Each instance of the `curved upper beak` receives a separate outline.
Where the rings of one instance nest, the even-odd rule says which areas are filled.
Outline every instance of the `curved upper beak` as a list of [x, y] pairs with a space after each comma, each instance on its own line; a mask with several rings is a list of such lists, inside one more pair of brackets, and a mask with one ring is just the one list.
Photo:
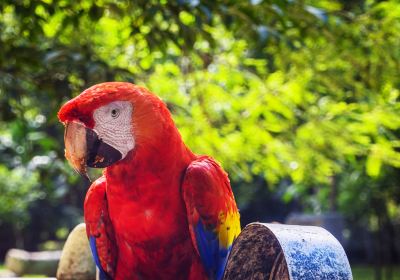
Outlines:
[[81, 175], [88, 178], [87, 167], [103, 168], [109, 166], [122, 158], [122, 154], [117, 149], [102, 141], [94, 130], [86, 127], [81, 123], [72, 121], [66, 123], [65, 128], [64, 140], [65, 142], [65, 156], [74, 169]]

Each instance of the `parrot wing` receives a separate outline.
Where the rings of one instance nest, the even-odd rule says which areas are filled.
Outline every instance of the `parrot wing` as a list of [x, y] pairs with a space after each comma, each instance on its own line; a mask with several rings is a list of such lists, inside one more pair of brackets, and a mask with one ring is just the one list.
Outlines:
[[183, 197], [186, 205], [189, 224], [189, 228], [192, 240], [206, 271], [211, 279], [221, 279], [223, 275], [226, 263], [233, 241], [240, 234], [240, 217], [229, 182], [228, 176], [218, 164], [211, 158], [206, 156], [201, 156], [190, 164], [186, 171], [183, 183]]
[[114, 279], [117, 256], [117, 251], [113, 228], [109, 216], [106, 195], [106, 181], [104, 176], [98, 179], [92, 184], [87, 193], [84, 206], [84, 215], [87, 233], [89, 240], [90, 246], [94, 260], [100, 272], [100, 279]]

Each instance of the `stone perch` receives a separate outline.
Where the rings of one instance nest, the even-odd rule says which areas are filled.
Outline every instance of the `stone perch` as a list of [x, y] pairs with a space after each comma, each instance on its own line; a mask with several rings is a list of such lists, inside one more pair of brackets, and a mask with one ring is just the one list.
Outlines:
[[327, 231], [321, 227], [277, 224], [272, 224], [252, 223], [245, 227], [234, 243], [229, 257], [224, 275], [224, 280], [266, 279], [271, 280], [294, 280], [309, 279], [332, 280], [352, 280], [352, 275], [349, 263], [346, 255], [340, 243]]
[[86, 227], [84, 223], [81, 223], [74, 228], [69, 235], [63, 249], [60, 261], [57, 272], [57, 280], [96, 280], [96, 270], [94, 262], [91, 255], [90, 246], [87, 238], [86, 231]]

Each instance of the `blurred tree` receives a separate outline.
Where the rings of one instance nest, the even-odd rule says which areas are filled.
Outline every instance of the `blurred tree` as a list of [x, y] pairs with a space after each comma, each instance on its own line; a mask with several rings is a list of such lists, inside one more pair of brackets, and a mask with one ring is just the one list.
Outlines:
[[[230, 174], [243, 213], [260, 213], [252, 208], [263, 194], [268, 202], [273, 191], [277, 200], [301, 202], [304, 209], [316, 212], [339, 210], [353, 222], [367, 227], [378, 236], [392, 232], [387, 244], [376, 238], [385, 248], [395, 247], [394, 225], [400, 221], [399, 166], [399, 83], [397, 76], [400, 61], [399, 44], [400, 10], [396, 1], [257, 0], [245, 1], [67, 1], [4, 0], [0, 5], [0, 178], [15, 178], [0, 187], [8, 190], [0, 199], [0, 205], [16, 196], [21, 199], [20, 212], [11, 216], [9, 207], [0, 208], [0, 221], [17, 229], [27, 248], [34, 248], [38, 242], [57, 237], [57, 228], [69, 228], [80, 219], [85, 186], [66, 164], [63, 158], [62, 126], [57, 122], [56, 113], [61, 104], [92, 84], [112, 80], [123, 80], [145, 85], [165, 99], [186, 142], [195, 151], [212, 155], [221, 161]], [[38, 222], [36, 218], [45, 209], [49, 210], [46, 221]], [[391, 260], [398, 258], [399, 247], [390, 253], [382, 251]], [[279, 213], [264, 218], [283, 218]], [[243, 217], [247, 222], [258, 217]], [[267, 192], [259, 191], [261, 187], [270, 188]]]

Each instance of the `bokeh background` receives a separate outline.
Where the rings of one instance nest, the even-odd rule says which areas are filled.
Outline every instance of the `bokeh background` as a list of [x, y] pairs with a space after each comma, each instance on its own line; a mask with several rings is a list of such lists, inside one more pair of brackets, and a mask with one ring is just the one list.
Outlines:
[[0, 261], [10, 247], [23, 248], [30, 251], [61, 248], [69, 230], [82, 220], [82, 203], [88, 186], [68, 165], [63, 156], [63, 127], [57, 120], [56, 113], [62, 104], [93, 84], [106, 81], [127, 81], [146, 86], [166, 102], [187, 145], [196, 153], [213, 155], [228, 171], [241, 213], [243, 226], [252, 221], [279, 222], [296, 219], [321, 221], [333, 216], [332, 228], [345, 246], [355, 274], [355, 279], [400, 279], [398, 264], [400, 260], [400, 104], [400, 5], [398, 1], [360, 0], [203, 0], [72, 1], [68, 0], [1, 0], [0, 5]]

